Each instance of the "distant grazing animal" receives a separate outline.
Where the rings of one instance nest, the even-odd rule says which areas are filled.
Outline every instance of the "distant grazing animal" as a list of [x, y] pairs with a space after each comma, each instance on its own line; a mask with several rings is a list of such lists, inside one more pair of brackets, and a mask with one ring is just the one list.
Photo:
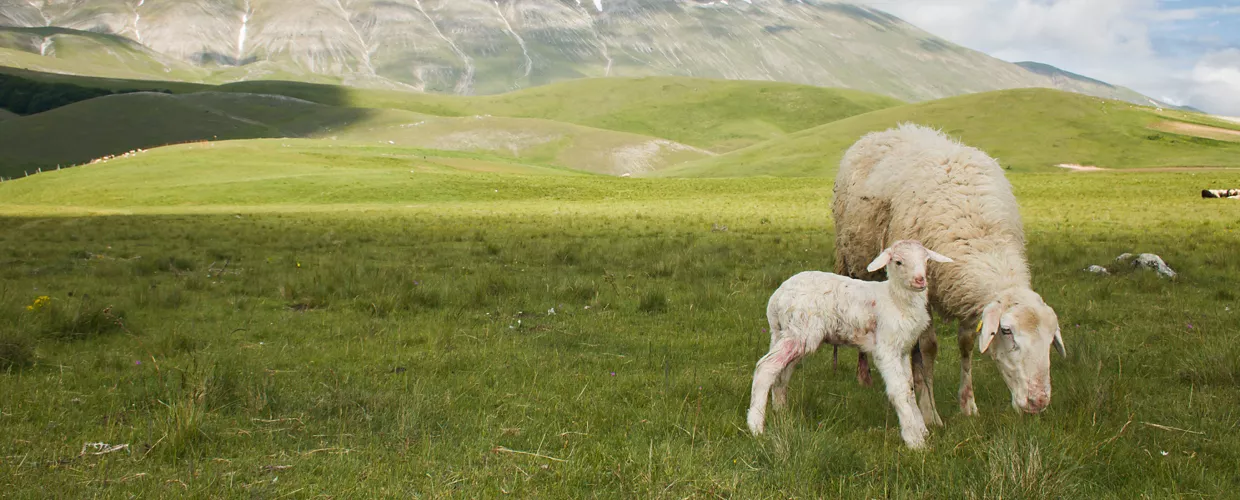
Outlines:
[[[972, 341], [976, 338], [981, 353], [991, 353], [1010, 392], [1012, 406], [1029, 413], [1042, 412], [1051, 402], [1050, 347], [1067, 356], [1055, 312], [1033, 289], [1025, 254], [1025, 237], [1017, 202], [999, 164], [982, 151], [963, 145], [935, 130], [904, 123], [896, 128], [863, 136], [845, 154], [835, 181], [833, 211], [836, 231], [835, 272], [863, 279], [876, 279], [875, 272], [864, 267], [868, 258], [892, 240], [915, 239], [952, 257], [956, 262], [931, 268], [929, 302], [943, 315], [959, 320], [958, 343], [961, 355], [961, 385], [957, 396], [964, 415], [977, 414], [971, 378]], [[931, 324], [927, 324], [912, 355], [922, 414], [928, 425], [943, 425], [933, 400], [933, 372], [938, 340]]]
[[1202, 198], [1231, 198], [1235, 199], [1240, 198], [1240, 189], [1204, 189], [1201, 194]]
[[872, 273], [886, 267], [889, 280], [882, 282], [862, 281], [834, 274], [815, 271], [802, 272], [785, 281], [768, 300], [767, 314], [771, 335], [771, 345], [768, 353], [760, 359], [755, 370], [747, 422], [752, 434], [763, 433], [768, 394], [772, 395], [776, 408], [785, 406], [788, 383], [796, 364], [823, 344], [857, 346], [862, 352], [874, 355], [889, 398], [897, 413], [903, 440], [912, 448], [923, 448], [927, 431], [915, 400], [910, 354], [922, 330], [931, 323], [927, 302], [926, 261], [951, 262], [948, 258], [925, 248], [918, 241], [898, 241], [880, 253], [867, 267]]

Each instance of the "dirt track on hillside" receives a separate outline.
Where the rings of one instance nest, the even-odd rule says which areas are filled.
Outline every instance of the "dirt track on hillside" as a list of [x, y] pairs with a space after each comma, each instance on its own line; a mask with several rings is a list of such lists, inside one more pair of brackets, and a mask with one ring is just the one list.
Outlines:
[[1231, 142], [1240, 142], [1240, 130], [1234, 130], [1218, 127], [1196, 124], [1174, 121], [1164, 121], [1149, 126], [1156, 130], [1198, 137]]

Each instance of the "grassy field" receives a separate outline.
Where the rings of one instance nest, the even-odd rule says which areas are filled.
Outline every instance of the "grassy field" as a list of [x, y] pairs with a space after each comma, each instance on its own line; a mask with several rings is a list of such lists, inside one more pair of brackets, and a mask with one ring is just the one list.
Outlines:
[[[850, 350], [834, 372], [826, 353], [810, 359], [794, 377], [788, 412], [774, 415], [767, 437], [751, 438], [743, 426], [752, 366], [766, 349], [764, 301], [782, 280], [803, 269], [831, 269], [830, 179], [617, 179], [472, 154], [385, 147], [325, 149], [320, 142], [262, 141], [155, 151], [127, 159], [0, 184], [0, 485], [17, 497], [250, 496], [263, 498], [334, 496], [918, 497], [1100, 498], [1231, 496], [1240, 484], [1234, 465], [1240, 461], [1240, 333], [1236, 329], [1240, 204], [1199, 199], [1200, 188], [1240, 186], [1240, 173], [1012, 173], [1026, 222], [1035, 286], [1059, 313], [1070, 358], [1053, 360], [1054, 402], [1042, 416], [1017, 416], [991, 360], [975, 366], [980, 418], [963, 418], [955, 408], [956, 350], [943, 348], [936, 393], [948, 428], [933, 431], [927, 453], [905, 451], [881, 389], [856, 386]], [[1160, 253], [1181, 275], [1173, 281], [1123, 269], [1106, 278], [1080, 271], [1130, 251]], [[948, 347], [955, 325], [939, 325]], [[129, 446], [110, 452], [84, 443]]]

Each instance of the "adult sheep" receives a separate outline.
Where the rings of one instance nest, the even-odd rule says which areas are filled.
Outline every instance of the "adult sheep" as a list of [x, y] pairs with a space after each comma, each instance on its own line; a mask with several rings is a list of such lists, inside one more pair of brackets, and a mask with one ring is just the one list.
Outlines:
[[[1025, 252], [1025, 239], [1017, 202], [999, 164], [985, 153], [951, 139], [935, 130], [911, 124], [902, 124], [896, 128], [866, 135], [854, 144], [843, 157], [834, 187], [833, 214], [836, 228], [835, 273], [874, 281], [882, 277], [866, 270], [867, 263], [893, 240], [916, 239], [955, 261], [930, 268], [930, 305], [942, 315], [959, 320], [958, 341], [961, 357], [960, 408], [965, 415], [977, 414], [971, 379], [972, 345], [976, 337], [981, 353], [991, 352], [1011, 393], [1013, 407], [1034, 414], [1048, 407], [1051, 398], [1050, 347], [1066, 355], [1056, 314], [1032, 288]], [[921, 414], [928, 425], [943, 425], [933, 400], [933, 371], [938, 341], [932, 324], [923, 331], [913, 355], [915, 382]]]

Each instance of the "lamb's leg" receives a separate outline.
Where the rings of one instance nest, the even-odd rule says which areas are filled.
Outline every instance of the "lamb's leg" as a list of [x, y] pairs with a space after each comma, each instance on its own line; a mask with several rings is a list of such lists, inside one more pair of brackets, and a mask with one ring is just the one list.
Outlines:
[[859, 352], [857, 368], [857, 379], [860, 385], [867, 387], [872, 386], [872, 380], [871, 378], [869, 364], [867, 356], [864, 352]]
[[912, 362], [914, 382], [920, 411], [927, 426], [937, 426], [942, 427], [943, 423], [936, 407], [933, 390], [934, 368], [938, 350], [937, 334], [933, 327], [933, 320], [919, 336], [918, 343], [912, 353]]
[[772, 386], [777, 380], [786, 367], [800, 358], [804, 351], [804, 343], [798, 339], [790, 338], [783, 338], [776, 342], [770, 351], [758, 361], [755, 371], [751, 392], [751, 404], [748, 411], [747, 422], [749, 428], [753, 434], [761, 434], [764, 429], [764, 424], [768, 395]]
[[976, 333], [975, 328], [970, 328], [967, 321], [962, 321], [958, 330], [958, 345], [960, 353], [960, 386], [958, 394], [958, 400], [963, 415], [974, 416], [978, 414], [978, 409], [975, 402], [971, 373], [971, 361]]
[[781, 410], [786, 407], [787, 393], [790, 380], [793, 372], [799, 362], [799, 358], [791, 361], [783, 370], [777, 379], [772, 391], [773, 408]]
[[902, 354], [886, 354], [882, 351], [875, 351], [875, 360], [884, 383], [887, 395], [897, 414], [901, 431], [901, 437], [910, 448], [919, 449], [925, 447], [925, 439], [928, 431], [917, 405], [913, 390], [913, 376], [910, 357]]

